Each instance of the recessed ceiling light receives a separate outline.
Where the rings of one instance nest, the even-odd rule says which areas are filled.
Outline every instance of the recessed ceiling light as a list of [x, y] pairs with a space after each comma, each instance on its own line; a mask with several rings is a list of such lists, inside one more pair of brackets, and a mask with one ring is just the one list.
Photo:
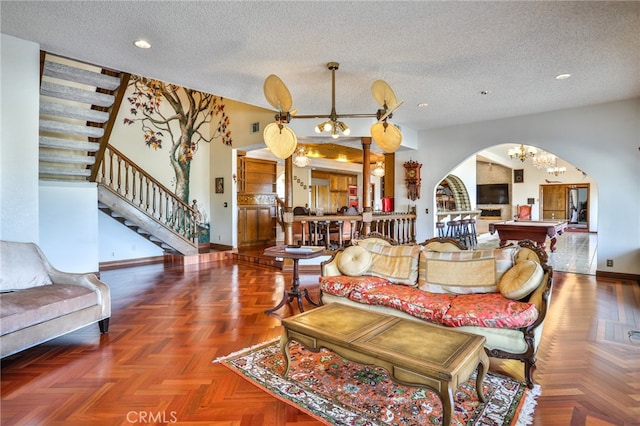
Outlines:
[[134, 42], [134, 45], [139, 48], [143, 49], [147, 49], [151, 48], [151, 44], [146, 41], [141, 39]]
[[417, 106], [421, 108], [427, 107], [428, 105], [428, 103], [424, 102], [420, 102], [422, 103], [418, 103]]
[[560, 74], [555, 77], [558, 80], [562, 80], [567, 79], [571, 77], [571, 74], [567, 73], [563, 74]]

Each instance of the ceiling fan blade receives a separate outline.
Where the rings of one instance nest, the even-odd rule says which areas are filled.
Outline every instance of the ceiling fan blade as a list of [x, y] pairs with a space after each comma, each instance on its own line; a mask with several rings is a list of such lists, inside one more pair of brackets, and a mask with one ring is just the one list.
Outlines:
[[271, 74], [265, 80], [263, 88], [265, 96], [269, 104], [281, 112], [289, 112], [292, 106], [292, 99], [289, 91], [287, 87], [284, 83], [278, 76]]
[[371, 126], [370, 132], [375, 142], [381, 149], [387, 153], [393, 153], [400, 147], [402, 140], [402, 135], [399, 129], [390, 123], [377, 122]]
[[404, 101], [400, 101], [392, 108], [387, 111], [379, 118], [378, 122], [382, 122], [383, 121], [397, 110], [402, 105]]
[[264, 140], [266, 145], [277, 158], [284, 159], [290, 157], [295, 151], [297, 144], [297, 137], [291, 129], [279, 123], [270, 123], [265, 128], [263, 134]]
[[395, 94], [389, 84], [382, 80], [376, 80], [372, 85], [372, 94], [377, 103], [381, 106], [389, 108], [393, 108], [397, 104], [397, 100]]

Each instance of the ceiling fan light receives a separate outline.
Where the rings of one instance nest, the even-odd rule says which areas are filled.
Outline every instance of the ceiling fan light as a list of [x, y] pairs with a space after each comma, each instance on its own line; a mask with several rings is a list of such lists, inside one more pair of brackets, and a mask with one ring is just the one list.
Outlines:
[[329, 121], [328, 121], [324, 123], [324, 131], [328, 132], [331, 131], [332, 131], [333, 127], [332, 123]]
[[307, 155], [306, 149], [301, 146], [296, 149], [296, 150], [293, 156], [293, 164], [301, 168], [307, 167], [311, 162], [311, 160]]
[[350, 130], [348, 126], [343, 122], [339, 121], [337, 121], [336, 124], [337, 129], [344, 135], [348, 135], [350, 134]]

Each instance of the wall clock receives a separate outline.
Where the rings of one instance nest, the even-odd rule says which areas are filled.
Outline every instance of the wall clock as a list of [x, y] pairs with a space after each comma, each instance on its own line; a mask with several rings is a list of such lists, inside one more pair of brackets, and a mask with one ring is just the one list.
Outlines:
[[419, 163], [412, 160], [404, 163], [405, 171], [405, 181], [408, 191], [408, 198], [414, 201], [420, 197], [420, 184], [421, 186], [420, 170], [423, 165]]

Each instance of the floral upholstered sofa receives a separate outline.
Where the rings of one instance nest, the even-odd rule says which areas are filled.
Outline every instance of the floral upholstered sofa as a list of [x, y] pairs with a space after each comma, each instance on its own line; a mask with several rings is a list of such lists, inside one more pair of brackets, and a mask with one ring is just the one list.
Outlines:
[[531, 241], [521, 241], [517, 246], [487, 250], [467, 250], [453, 240], [436, 238], [414, 245], [395, 245], [390, 241], [377, 237], [355, 240], [352, 246], [339, 250], [321, 266], [320, 286], [322, 303], [342, 303], [407, 318], [424, 321], [484, 336], [486, 352], [492, 357], [521, 360], [524, 364], [524, 375], [528, 386], [532, 388], [537, 350], [550, 301], [552, 284], [552, 269], [547, 263], [547, 254]]

